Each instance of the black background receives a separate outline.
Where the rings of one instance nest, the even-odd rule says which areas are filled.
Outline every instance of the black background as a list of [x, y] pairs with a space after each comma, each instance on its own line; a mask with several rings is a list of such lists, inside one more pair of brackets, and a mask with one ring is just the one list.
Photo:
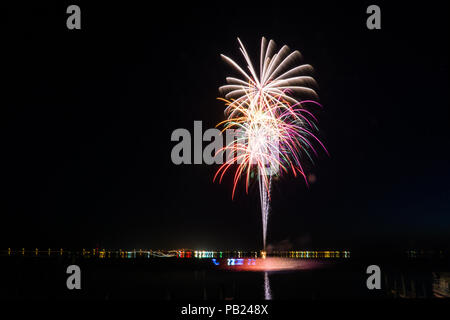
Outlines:
[[3, 9], [2, 65], [1, 142], [2, 152], [1, 247], [78, 247], [256, 249], [262, 246], [260, 210], [257, 189], [246, 195], [242, 184], [235, 199], [231, 200], [231, 175], [221, 184], [211, 182], [217, 166], [171, 164], [170, 153], [175, 143], [170, 141], [172, 130], [186, 128], [193, 133], [193, 120], [202, 120], [204, 131], [223, 120], [223, 104], [216, 100], [218, 88], [233, 71], [218, 57], [221, 52], [242, 63], [236, 37], [242, 39], [253, 58], [257, 59], [261, 35], [301, 51], [305, 62], [314, 65], [323, 111], [318, 112], [320, 135], [330, 152], [330, 158], [323, 154], [309, 170], [318, 179], [308, 189], [300, 178], [284, 177], [274, 187], [269, 230], [269, 243], [286, 247], [305, 248], [362, 248], [375, 245], [398, 247], [434, 247], [449, 244], [450, 204], [448, 65], [448, 10], [439, 2], [422, 4], [377, 2], [382, 12], [382, 30], [368, 30], [366, 8], [371, 2], [346, 2], [296, 1], [292, 3], [252, 4], [222, 2], [206, 6], [170, 3], [144, 6], [134, 3], [88, 2], [81, 2], [82, 30], [67, 30], [66, 25], [68, 3], [24, 3]]

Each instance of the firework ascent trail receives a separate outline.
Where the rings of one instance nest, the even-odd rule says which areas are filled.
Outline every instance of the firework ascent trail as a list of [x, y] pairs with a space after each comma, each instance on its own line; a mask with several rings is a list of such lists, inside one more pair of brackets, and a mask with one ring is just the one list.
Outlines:
[[217, 125], [223, 127], [223, 131], [233, 129], [237, 131], [236, 140], [222, 148], [220, 152], [226, 152], [226, 161], [217, 171], [214, 177], [221, 181], [225, 173], [233, 164], [237, 164], [234, 179], [232, 195], [233, 198], [240, 178], [245, 179], [246, 193], [252, 179], [258, 179], [262, 216], [264, 251], [266, 246], [267, 225], [270, 207], [272, 177], [291, 172], [296, 176], [300, 174], [308, 184], [302, 164], [306, 159], [312, 162], [313, 156], [318, 154], [313, 145], [319, 145], [328, 153], [325, 147], [313, 132], [318, 131], [316, 124], [317, 119], [307, 107], [322, 107], [317, 101], [318, 97], [314, 89], [317, 85], [314, 79], [308, 74], [312, 74], [313, 68], [309, 64], [296, 65], [302, 58], [300, 52], [296, 51], [291, 52], [288, 46], [284, 46], [277, 52], [275, 41], [268, 41], [263, 37], [261, 43], [259, 73], [258, 75], [245, 48], [239, 38], [240, 50], [247, 64], [247, 72], [230, 58], [224, 55], [220, 56], [238, 72], [242, 78], [226, 77], [227, 84], [219, 88], [220, 92], [225, 98], [218, 98], [226, 103], [225, 112], [226, 120]]

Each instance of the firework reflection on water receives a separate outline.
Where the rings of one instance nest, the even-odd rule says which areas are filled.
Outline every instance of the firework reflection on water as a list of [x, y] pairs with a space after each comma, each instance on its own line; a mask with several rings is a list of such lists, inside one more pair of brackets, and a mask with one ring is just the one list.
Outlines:
[[273, 257], [268, 257], [264, 259], [262, 258], [229, 259], [214, 259], [215, 265], [219, 268], [226, 269], [232, 271], [246, 271], [267, 272], [284, 271], [307, 270], [315, 269], [323, 267], [328, 263], [324, 261], [286, 258]]
[[272, 300], [273, 298], [269, 277], [269, 273], [273, 273], [278, 271], [283, 272], [309, 270], [323, 268], [331, 263], [319, 260], [309, 260], [274, 257], [268, 257], [266, 258], [244, 258], [212, 259], [215, 265], [219, 268], [231, 271], [244, 272], [262, 272], [264, 279], [263, 287], [264, 297], [265, 300]]
[[270, 285], [268, 274], [267, 270], [265, 273], [264, 271], [264, 296], [265, 300], [272, 300], [272, 297]]

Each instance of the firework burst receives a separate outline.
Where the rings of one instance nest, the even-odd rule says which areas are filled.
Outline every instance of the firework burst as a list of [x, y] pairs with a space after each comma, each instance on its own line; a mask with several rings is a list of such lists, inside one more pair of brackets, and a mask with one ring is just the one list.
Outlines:
[[316, 83], [310, 75], [314, 69], [308, 64], [294, 66], [302, 58], [300, 52], [296, 51], [291, 52], [288, 46], [283, 46], [278, 52], [273, 40], [268, 41], [263, 37], [261, 43], [259, 73], [257, 73], [245, 48], [239, 38], [240, 50], [246, 61], [248, 71], [246, 71], [230, 58], [224, 55], [220, 56], [240, 74], [243, 78], [227, 77], [227, 84], [219, 88], [226, 106], [225, 112], [226, 120], [218, 124], [225, 130], [234, 129], [237, 133], [237, 139], [219, 151], [227, 153], [226, 162], [218, 169], [214, 177], [220, 181], [233, 164], [237, 164], [234, 179], [232, 197], [241, 178], [245, 179], [246, 193], [252, 179], [258, 179], [263, 225], [263, 244], [265, 250], [268, 217], [269, 213], [272, 177], [291, 172], [294, 176], [301, 175], [307, 181], [302, 165], [304, 159], [313, 160], [313, 155], [318, 155], [314, 145], [319, 145], [327, 152], [324, 146], [313, 132], [318, 131], [316, 124], [317, 120], [313, 114], [305, 108], [309, 105], [322, 106], [317, 102]]

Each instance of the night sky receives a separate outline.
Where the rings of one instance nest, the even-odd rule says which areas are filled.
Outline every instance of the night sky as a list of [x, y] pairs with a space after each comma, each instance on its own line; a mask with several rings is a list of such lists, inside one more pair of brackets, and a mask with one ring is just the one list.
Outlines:
[[193, 132], [194, 120], [202, 120], [205, 131], [224, 119], [222, 102], [217, 101], [218, 89], [233, 72], [219, 57], [222, 52], [243, 64], [236, 38], [241, 37], [253, 59], [258, 59], [260, 39], [264, 36], [303, 54], [304, 62], [314, 66], [320, 100], [325, 108], [317, 113], [321, 136], [331, 155], [320, 154], [314, 166], [306, 166], [317, 179], [308, 189], [302, 179], [284, 175], [274, 187], [267, 243], [286, 247], [303, 248], [362, 248], [369, 245], [412, 246], [441, 246], [450, 243], [449, 89], [448, 11], [439, 4], [414, 6], [409, 1], [396, 6], [378, 1], [382, 14], [382, 30], [368, 30], [366, 8], [371, 2], [342, 2], [296, 1], [291, 4], [278, 2], [269, 6], [222, 2], [213, 7], [199, 7], [170, 3], [162, 7], [105, 2], [96, 6], [81, 1], [82, 29], [70, 31], [66, 29], [66, 3], [55, 2], [45, 5], [34, 3], [8, 7], [3, 15], [2, 58], [1, 131], [2, 176], [0, 247], [52, 247], [75, 248], [99, 246], [128, 248], [257, 249], [262, 247], [261, 218], [257, 190], [254, 186], [248, 196], [242, 183], [235, 198], [231, 200], [232, 174], [219, 184], [212, 181], [217, 165], [174, 165], [171, 161], [171, 132], [180, 127]]

